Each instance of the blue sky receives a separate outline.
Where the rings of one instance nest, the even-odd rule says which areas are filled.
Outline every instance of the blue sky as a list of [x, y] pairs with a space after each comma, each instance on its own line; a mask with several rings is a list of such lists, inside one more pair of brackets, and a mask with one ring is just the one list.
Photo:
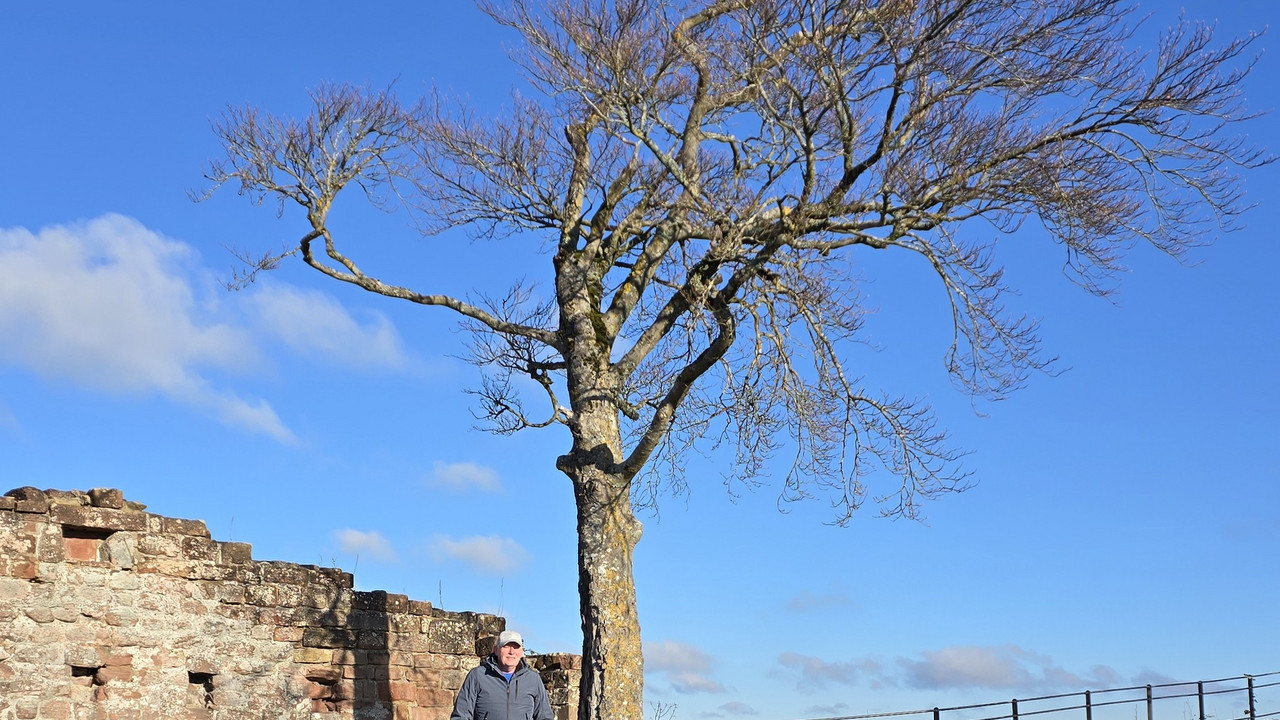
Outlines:
[[[215, 538], [253, 543], [255, 557], [338, 566], [356, 573], [358, 587], [402, 592], [453, 610], [503, 612], [537, 652], [579, 648], [572, 494], [552, 465], [568, 438], [554, 430], [505, 438], [474, 431], [467, 388], [477, 383], [450, 315], [365, 295], [289, 265], [238, 294], [217, 286], [235, 263], [227, 247], [275, 248], [303, 233], [300, 217], [254, 206], [227, 189], [201, 205], [188, 200], [218, 148], [208, 125], [229, 104], [251, 103], [280, 113], [303, 109], [307, 89], [327, 80], [388, 85], [408, 98], [434, 82], [495, 111], [518, 79], [503, 50], [514, 40], [464, 2], [374, 2], [360, 3], [6, 3], [0, 7], [0, 372], [0, 487], [117, 488], [161, 514], [206, 520]], [[1280, 428], [1277, 209], [1280, 166], [1248, 173], [1246, 226], [1180, 264], [1148, 248], [1137, 248], [1112, 302], [1085, 295], [1061, 275], [1061, 254], [1031, 233], [1000, 241], [1018, 307], [1036, 316], [1063, 374], [1038, 377], [1007, 401], [975, 405], [950, 387], [941, 364], [948, 337], [943, 299], [922, 269], [894, 257], [867, 257], [868, 294], [879, 310], [869, 325], [882, 351], [859, 358], [869, 379], [891, 392], [924, 396], [968, 457], [978, 486], [929, 505], [926, 523], [879, 520], [870, 511], [838, 529], [823, 502], [778, 507], [776, 488], [728, 494], [713, 458], [692, 458], [690, 495], [664, 499], [636, 553], [649, 700], [677, 706], [678, 718], [753, 716], [778, 719], [910, 709], [1166, 679], [1187, 680], [1280, 670], [1276, 559], [1280, 544]], [[334, 211], [340, 232], [361, 236], [364, 265], [417, 289], [459, 293], [505, 287], [511, 277], [539, 277], [546, 265], [528, 240], [474, 241], [457, 234], [425, 239], [352, 197]], [[1280, 56], [1272, 33], [1244, 90], [1252, 108], [1272, 112], [1246, 128], [1255, 142], [1280, 146]], [[1217, 21], [1226, 36], [1280, 21], [1274, 0], [1185, 3], [1188, 17]], [[1173, 23], [1182, 4], [1142, 1], [1152, 27]]]

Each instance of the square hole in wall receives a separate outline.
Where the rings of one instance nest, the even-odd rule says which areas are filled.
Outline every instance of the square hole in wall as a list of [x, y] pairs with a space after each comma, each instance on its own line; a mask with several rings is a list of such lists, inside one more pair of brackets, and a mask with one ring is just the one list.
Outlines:
[[107, 561], [107, 554], [104, 541], [112, 535], [114, 531], [94, 528], [86, 528], [64, 525], [62, 529], [66, 557], [68, 561], [90, 562]]
[[214, 705], [214, 683], [215, 673], [188, 671], [189, 687], [188, 704], [197, 707], [202, 707], [212, 709]]

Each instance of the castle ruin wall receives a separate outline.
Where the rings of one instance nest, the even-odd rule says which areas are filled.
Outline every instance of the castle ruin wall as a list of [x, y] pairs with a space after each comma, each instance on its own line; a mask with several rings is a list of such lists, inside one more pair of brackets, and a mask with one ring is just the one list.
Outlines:
[[[396, 593], [354, 591], [352, 575], [334, 568], [252, 559], [250, 544], [213, 540], [203, 521], [163, 517], [125, 499], [119, 490], [61, 491], [23, 487], [0, 496], [0, 720], [446, 720], [464, 676], [487, 654], [506, 620], [491, 614], [446, 611]], [[575, 719], [580, 658], [568, 653], [528, 657], [547, 685], [557, 720]]]

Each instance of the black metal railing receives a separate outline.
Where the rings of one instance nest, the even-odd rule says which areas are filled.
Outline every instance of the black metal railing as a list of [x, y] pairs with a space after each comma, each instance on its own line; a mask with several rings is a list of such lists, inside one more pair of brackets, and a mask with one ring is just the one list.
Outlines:
[[[922, 716], [928, 720], [1092, 720], [1259, 720], [1280, 716], [1280, 685], [1280, 671], [1261, 674], [1197, 681], [1142, 685], [1049, 695], [995, 702], [905, 711], [820, 718], [810, 720], [868, 720]], [[1177, 715], [1169, 709], [1178, 700], [1182, 701]], [[1266, 696], [1260, 705], [1259, 695]]]

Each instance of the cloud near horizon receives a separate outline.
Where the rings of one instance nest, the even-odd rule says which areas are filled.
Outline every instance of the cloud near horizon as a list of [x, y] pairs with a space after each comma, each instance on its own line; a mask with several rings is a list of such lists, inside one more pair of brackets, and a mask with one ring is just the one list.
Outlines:
[[1050, 656], [1010, 644], [995, 646], [952, 646], [933, 651], [923, 651], [916, 657], [899, 657], [893, 662], [894, 670], [868, 658], [845, 661], [827, 661], [820, 658], [793, 653], [782, 653], [777, 660], [782, 669], [775, 675], [796, 677], [796, 688], [803, 690], [820, 689], [829, 684], [854, 685], [864, 681], [870, 687], [906, 687], [928, 690], [1006, 690], [1024, 693], [1034, 693], [1112, 687], [1126, 682], [1115, 670], [1103, 665], [1095, 665], [1086, 672], [1073, 672], [1055, 663]]
[[777, 661], [782, 667], [799, 674], [796, 685], [798, 689], [805, 690], [821, 689], [832, 683], [840, 685], [855, 685], [862, 677], [870, 678], [873, 686], [878, 686], [878, 677], [883, 673], [880, 664], [868, 659], [845, 661], [827, 661], [816, 657], [789, 652], [780, 654]]
[[357, 323], [337, 301], [322, 293], [272, 282], [222, 301], [195, 248], [149, 229], [133, 218], [108, 213], [92, 220], [49, 226], [34, 233], [24, 228], [0, 228], [0, 364], [22, 368], [48, 379], [67, 381], [86, 390], [117, 395], [159, 395], [210, 416], [223, 423], [292, 444], [298, 440], [266, 400], [246, 398], [209, 380], [210, 371], [245, 373], [258, 371], [270, 362], [257, 341], [275, 338], [297, 353], [354, 367], [403, 369], [409, 363], [398, 335], [387, 318], [372, 312], [368, 323]]
[[904, 683], [911, 687], [923, 689], [965, 688], [1043, 692], [1091, 687], [1113, 684], [1118, 674], [1104, 666], [1096, 666], [1084, 675], [1069, 671], [1054, 662], [1050, 656], [1009, 644], [997, 646], [954, 646], [935, 651], [922, 652], [920, 661], [903, 658], [898, 661], [904, 672]]
[[708, 711], [699, 713], [696, 717], [703, 718], [739, 717], [760, 715], [760, 713], [751, 706], [738, 701], [732, 701], [721, 705], [715, 711]]
[[495, 575], [506, 575], [522, 569], [530, 558], [529, 553], [513, 539], [494, 536], [474, 536], [456, 540], [442, 535], [437, 535], [429, 543], [427, 549], [432, 558], [438, 561], [454, 560], [462, 562], [477, 571]]
[[722, 693], [726, 691], [724, 686], [710, 677], [712, 664], [712, 658], [698, 647], [673, 641], [644, 642], [645, 671], [663, 677], [674, 691], [681, 694], [708, 693]]

